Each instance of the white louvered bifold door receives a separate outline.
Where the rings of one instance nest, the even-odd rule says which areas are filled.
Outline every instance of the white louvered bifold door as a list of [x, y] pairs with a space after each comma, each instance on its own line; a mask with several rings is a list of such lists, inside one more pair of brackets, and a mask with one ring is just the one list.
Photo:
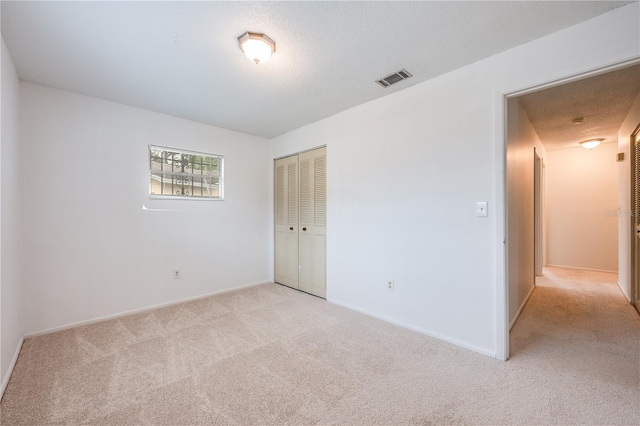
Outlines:
[[275, 162], [275, 223], [275, 282], [298, 289], [298, 155], [280, 159]]
[[326, 299], [326, 279], [325, 275], [326, 265], [326, 147], [299, 154], [299, 222], [298, 226], [299, 244], [299, 289]]

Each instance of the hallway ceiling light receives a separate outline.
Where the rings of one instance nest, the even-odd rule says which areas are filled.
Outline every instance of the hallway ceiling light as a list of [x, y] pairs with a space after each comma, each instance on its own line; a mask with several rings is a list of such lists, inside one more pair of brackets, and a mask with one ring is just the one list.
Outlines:
[[239, 47], [247, 57], [249, 59], [257, 64], [266, 62], [275, 51], [275, 42], [265, 34], [259, 33], [246, 32], [238, 37]]
[[598, 138], [600, 139], [594, 139], [581, 142], [580, 143], [581, 146], [586, 149], [593, 149], [599, 145], [604, 139], [602, 138]]

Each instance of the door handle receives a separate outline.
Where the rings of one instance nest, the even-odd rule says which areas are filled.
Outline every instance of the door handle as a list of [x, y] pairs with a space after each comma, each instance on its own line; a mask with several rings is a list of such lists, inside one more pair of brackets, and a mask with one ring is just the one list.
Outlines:
[[303, 227], [303, 231], [306, 231], [308, 229], [305, 227]]
[[292, 232], [294, 228], [292, 227], [289, 228]]

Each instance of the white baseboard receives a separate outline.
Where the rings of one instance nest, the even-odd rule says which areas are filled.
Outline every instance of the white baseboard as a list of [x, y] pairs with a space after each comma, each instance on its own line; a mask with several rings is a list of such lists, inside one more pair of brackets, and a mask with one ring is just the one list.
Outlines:
[[0, 391], [0, 401], [4, 394], [6, 388], [8, 384], [14, 369], [22, 346], [24, 341], [24, 337], [20, 339], [15, 352], [12, 360], [9, 366], [9, 368], [2, 381]]
[[516, 313], [514, 317], [511, 321], [509, 325], [509, 331], [512, 329], [523, 310], [526, 305], [528, 302], [535, 288], [535, 285], [533, 285], [523, 302]]
[[560, 265], [550, 264], [546, 264], [545, 267], [555, 267], [562, 268], [579, 270], [597, 272], [609, 273], [618, 274], [618, 270], [603, 270], [599, 269], [587, 268], [572, 266]]
[[341, 306], [346, 308], [387, 322], [434, 338], [477, 353], [493, 358], [497, 358], [497, 353], [462, 342], [458, 340], [447, 337], [397, 320], [376, 314], [355, 306], [332, 299], [327, 299], [328, 302]]
[[105, 321], [118, 318], [141, 313], [165, 307], [187, 302], [225, 293], [264, 284], [270, 283], [273, 281], [262, 281], [264, 282], [251, 283], [200, 295], [177, 300], [141, 308], [131, 310], [109, 315], [56, 327], [25, 334], [23, 338], [29, 338], [52, 333], [69, 329], [76, 327]]
[[619, 281], [617, 281], [617, 285], [623, 296], [630, 304], [633, 304], [633, 302], [630, 297], [625, 291], [625, 290], [621, 285]]

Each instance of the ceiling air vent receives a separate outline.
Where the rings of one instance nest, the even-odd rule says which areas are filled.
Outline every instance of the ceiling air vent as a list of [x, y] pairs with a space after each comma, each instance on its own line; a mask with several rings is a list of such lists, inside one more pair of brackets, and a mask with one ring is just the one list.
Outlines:
[[404, 69], [399, 71], [379, 80], [375, 82], [385, 88], [391, 85], [408, 78], [413, 76], [409, 72]]

